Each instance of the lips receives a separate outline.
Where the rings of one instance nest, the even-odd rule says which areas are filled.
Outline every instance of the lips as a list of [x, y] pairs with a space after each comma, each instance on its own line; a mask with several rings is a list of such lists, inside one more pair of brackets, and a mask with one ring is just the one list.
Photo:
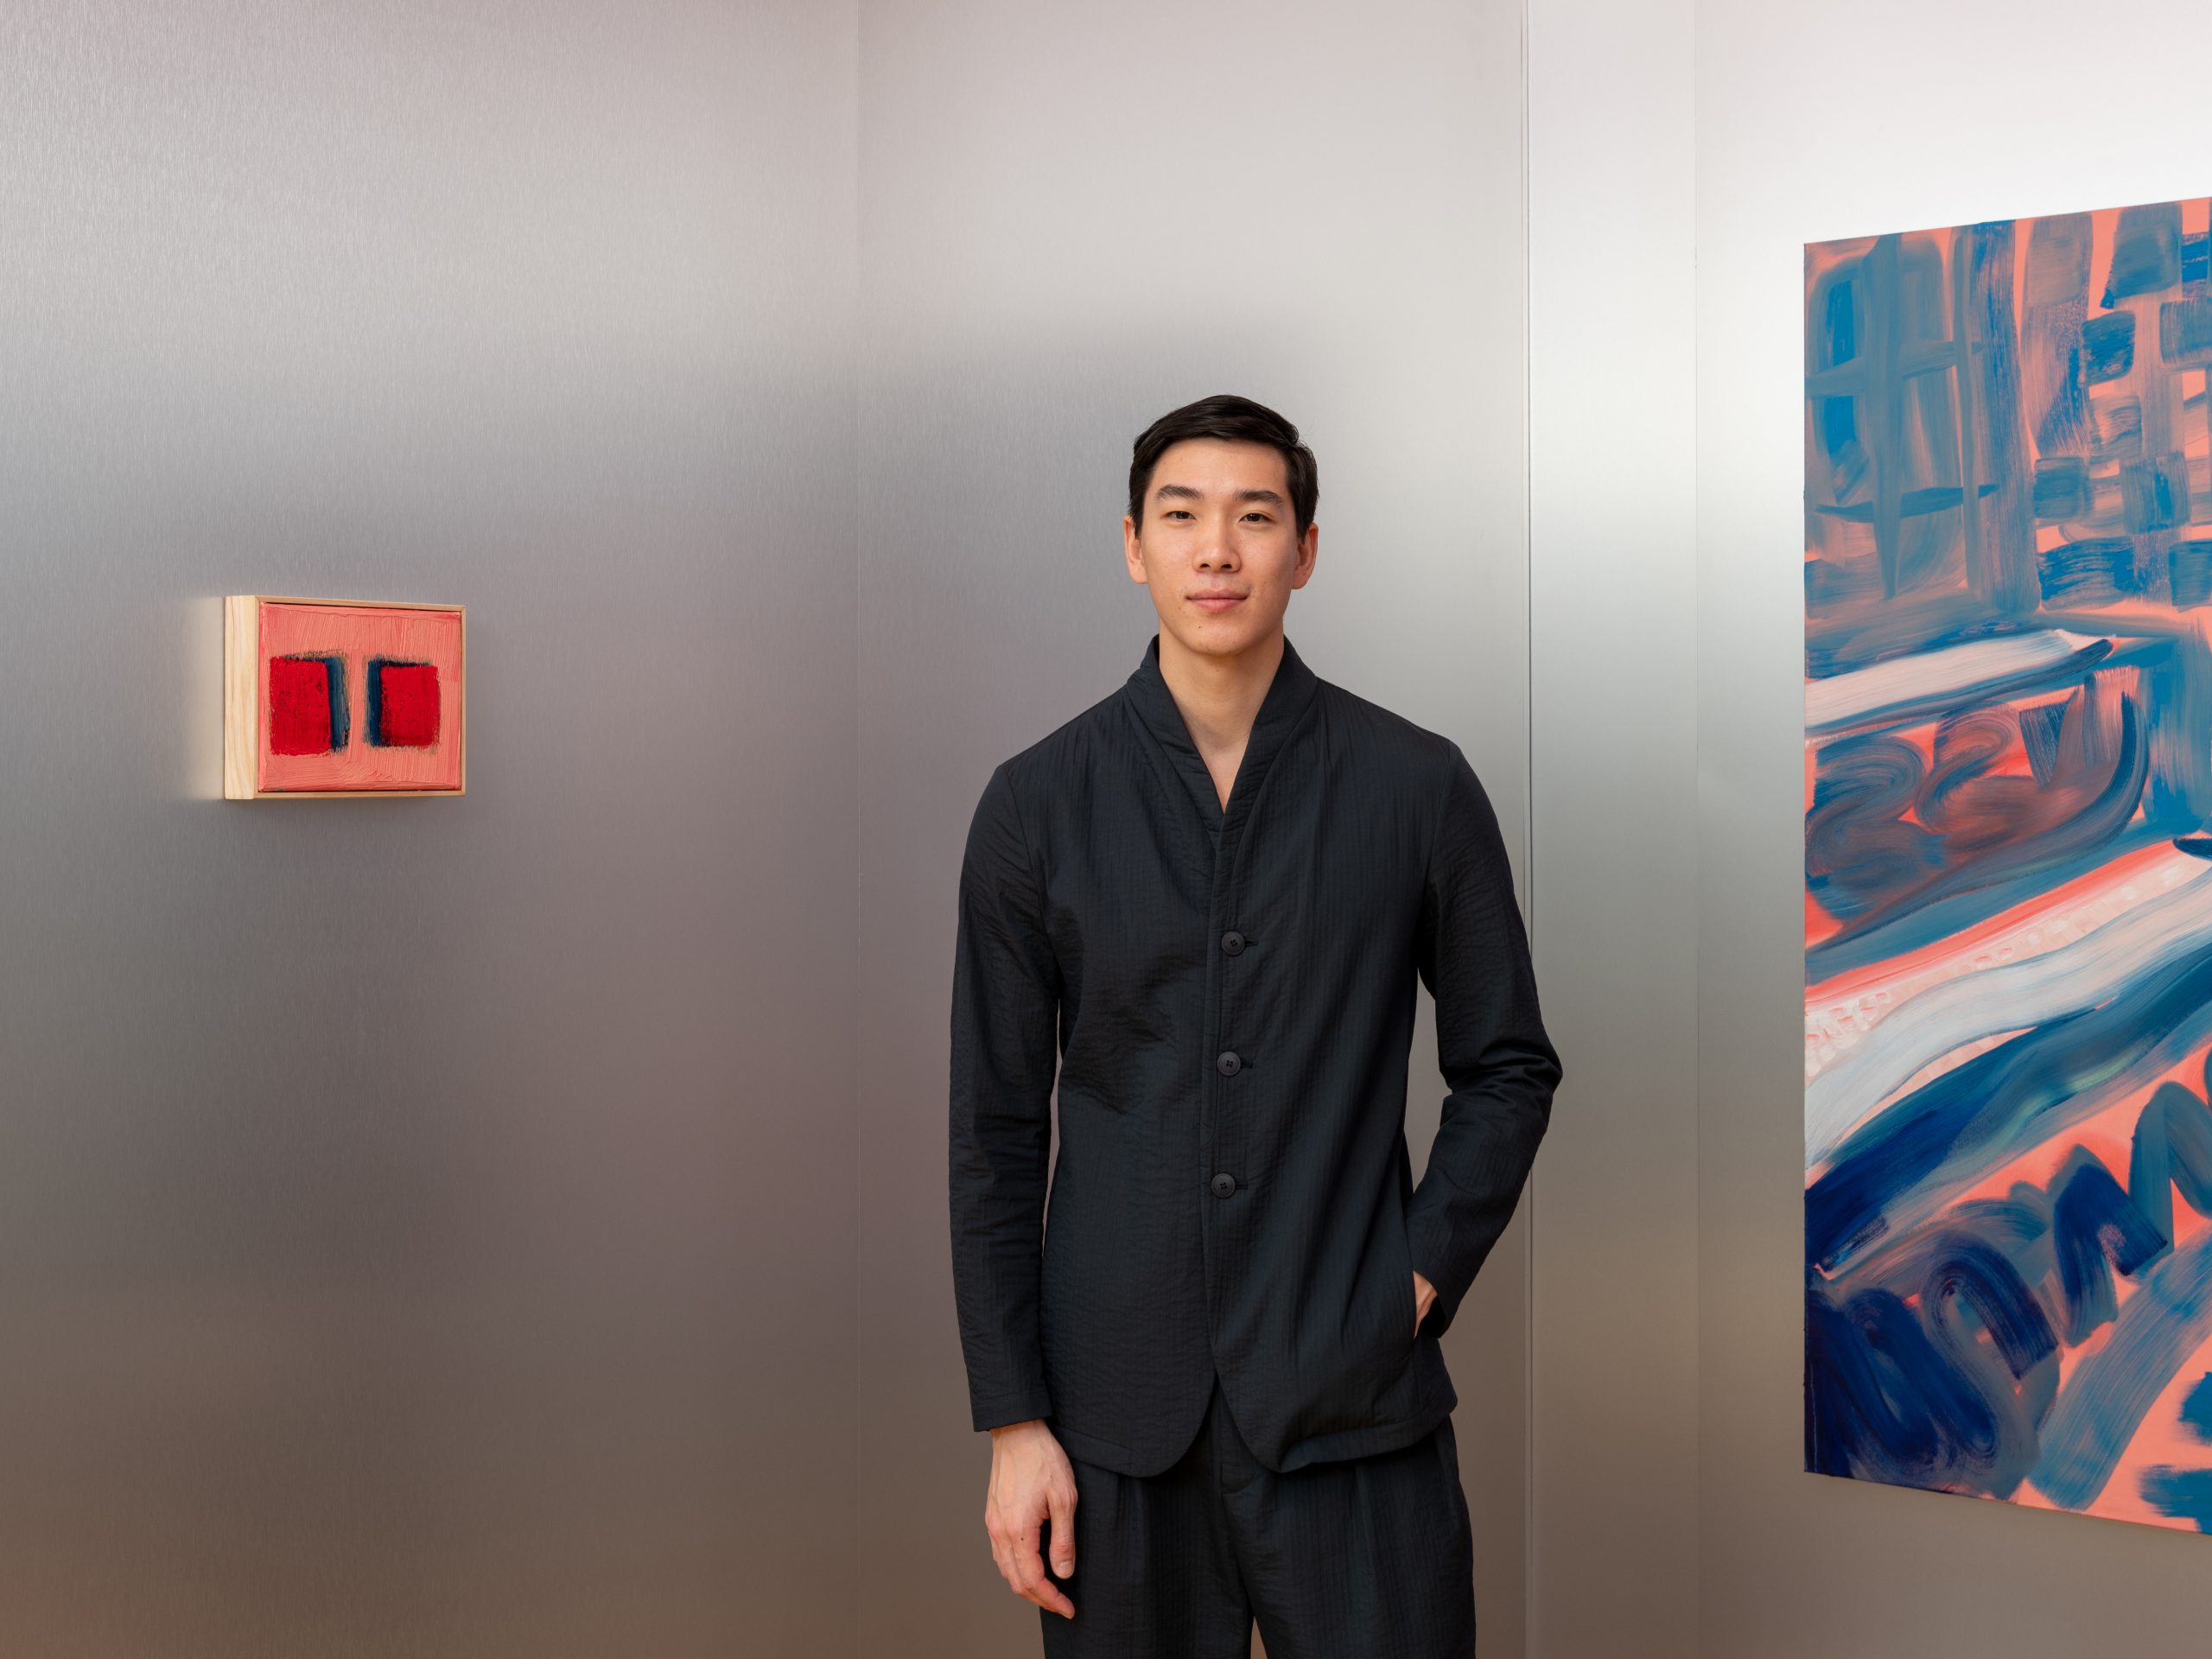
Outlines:
[[1223, 609], [1234, 603], [1238, 602], [1246, 595], [1239, 594], [1202, 594], [1191, 596], [1192, 602], [1213, 609]]

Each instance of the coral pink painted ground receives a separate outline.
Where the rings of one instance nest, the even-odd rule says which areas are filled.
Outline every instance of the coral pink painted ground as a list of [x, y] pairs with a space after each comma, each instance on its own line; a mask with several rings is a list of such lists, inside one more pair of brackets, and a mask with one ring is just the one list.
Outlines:
[[[458, 790], [462, 784], [463, 626], [460, 611], [265, 601], [260, 607], [259, 657], [264, 715], [257, 769], [261, 789], [286, 791]], [[330, 693], [317, 694], [318, 681], [327, 671]], [[312, 747], [324, 733], [332, 747]]]

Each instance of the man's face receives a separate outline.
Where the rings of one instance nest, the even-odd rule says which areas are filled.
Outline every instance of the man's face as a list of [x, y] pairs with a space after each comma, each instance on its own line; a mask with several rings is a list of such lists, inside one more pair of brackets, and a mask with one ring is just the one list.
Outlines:
[[1283, 455], [1269, 444], [1195, 438], [1172, 445], [1157, 461], [1147, 489], [1142, 530], [1124, 515], [1125, 554], [1132, 580], [1148, 586], [1163, 628], [1195, 653], [1234, 656], [1280, 629], [1291, 591], [1304, 585], [1314, 567], [1319, 524], [1297, 535]]

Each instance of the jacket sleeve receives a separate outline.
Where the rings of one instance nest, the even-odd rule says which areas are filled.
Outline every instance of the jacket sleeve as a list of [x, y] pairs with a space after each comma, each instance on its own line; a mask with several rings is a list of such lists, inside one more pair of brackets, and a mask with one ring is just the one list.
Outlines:
[[1436, 1287], [1437, 1295], [1421, 1328], [1423, 1335], [1441, 1336], [1514, 1211], [1548, 1123], [1561, 1066], [1541, 1025], [1533, 968], [1503, 841], [1487, 795], [1458, 745], [1452, 743], [1445, 793], [1426, 875], [1418, 943], [1419, 976], [1434, 996], [1439, 1063], [1448, 1089], [1426, 1170], [1412, 1197], [1406, 1219], [1414, 1267]]
[[978, 1430], [1051, 1415], [1039, 1337], [1042, 1234], [1052, 1132], [1051, 1100], [1056, 1073], [1060, 976], [1043, 924], [1042, 892], [1003, 763], [988, 780], [973, 816], [960, 877], [950, 1028], [949, 1172], [954, 1289], [974, 1426]]

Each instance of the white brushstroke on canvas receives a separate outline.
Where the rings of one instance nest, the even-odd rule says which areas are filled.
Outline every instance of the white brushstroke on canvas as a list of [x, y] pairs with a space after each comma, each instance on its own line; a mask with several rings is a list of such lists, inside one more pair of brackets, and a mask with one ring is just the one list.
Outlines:
[[1808, 1084], [1806, 1091], [1807, 1168], [1817, 1166], [1886, 1097], [1920, 1071], [1964, 1046], [1998, 1033], [2038, 1026], [2107, 1001], [2129, 980], [2212, 944], [2212, 869], [2168, 893], [2158, 894], [2069, 946], [1948, 980], [1897, 1007], [1880, 1022], [1878, 1039], [1861, 1042]]
[[1808, 1084], [1833, 1065], [1898, 1007], [1939, 983], [2069, 945], [2139, 905], [2160, 897], [2206, 873], [2203, 861], [2168, 846], [2140, 861], [2128, 860], [2070, 885], [2071, 898], [2054, 909], [2038, 908], [2044, 899], [2023, 908], [2008, 925], [2002, 918], [1961, 938], [1942, 942], [1891, 963], [1847, 974], [1807, 988], [1804, 1077]]
[[1805, 683], [1805, 717], [1808, 734], [1817, 734], [1921, 702], [1932, 696], [1967, 694], [1975, 688], [2061, 665], [2097, 639], [2062, 630], [2046, 630], [1962, 644], [1909, 655]]

